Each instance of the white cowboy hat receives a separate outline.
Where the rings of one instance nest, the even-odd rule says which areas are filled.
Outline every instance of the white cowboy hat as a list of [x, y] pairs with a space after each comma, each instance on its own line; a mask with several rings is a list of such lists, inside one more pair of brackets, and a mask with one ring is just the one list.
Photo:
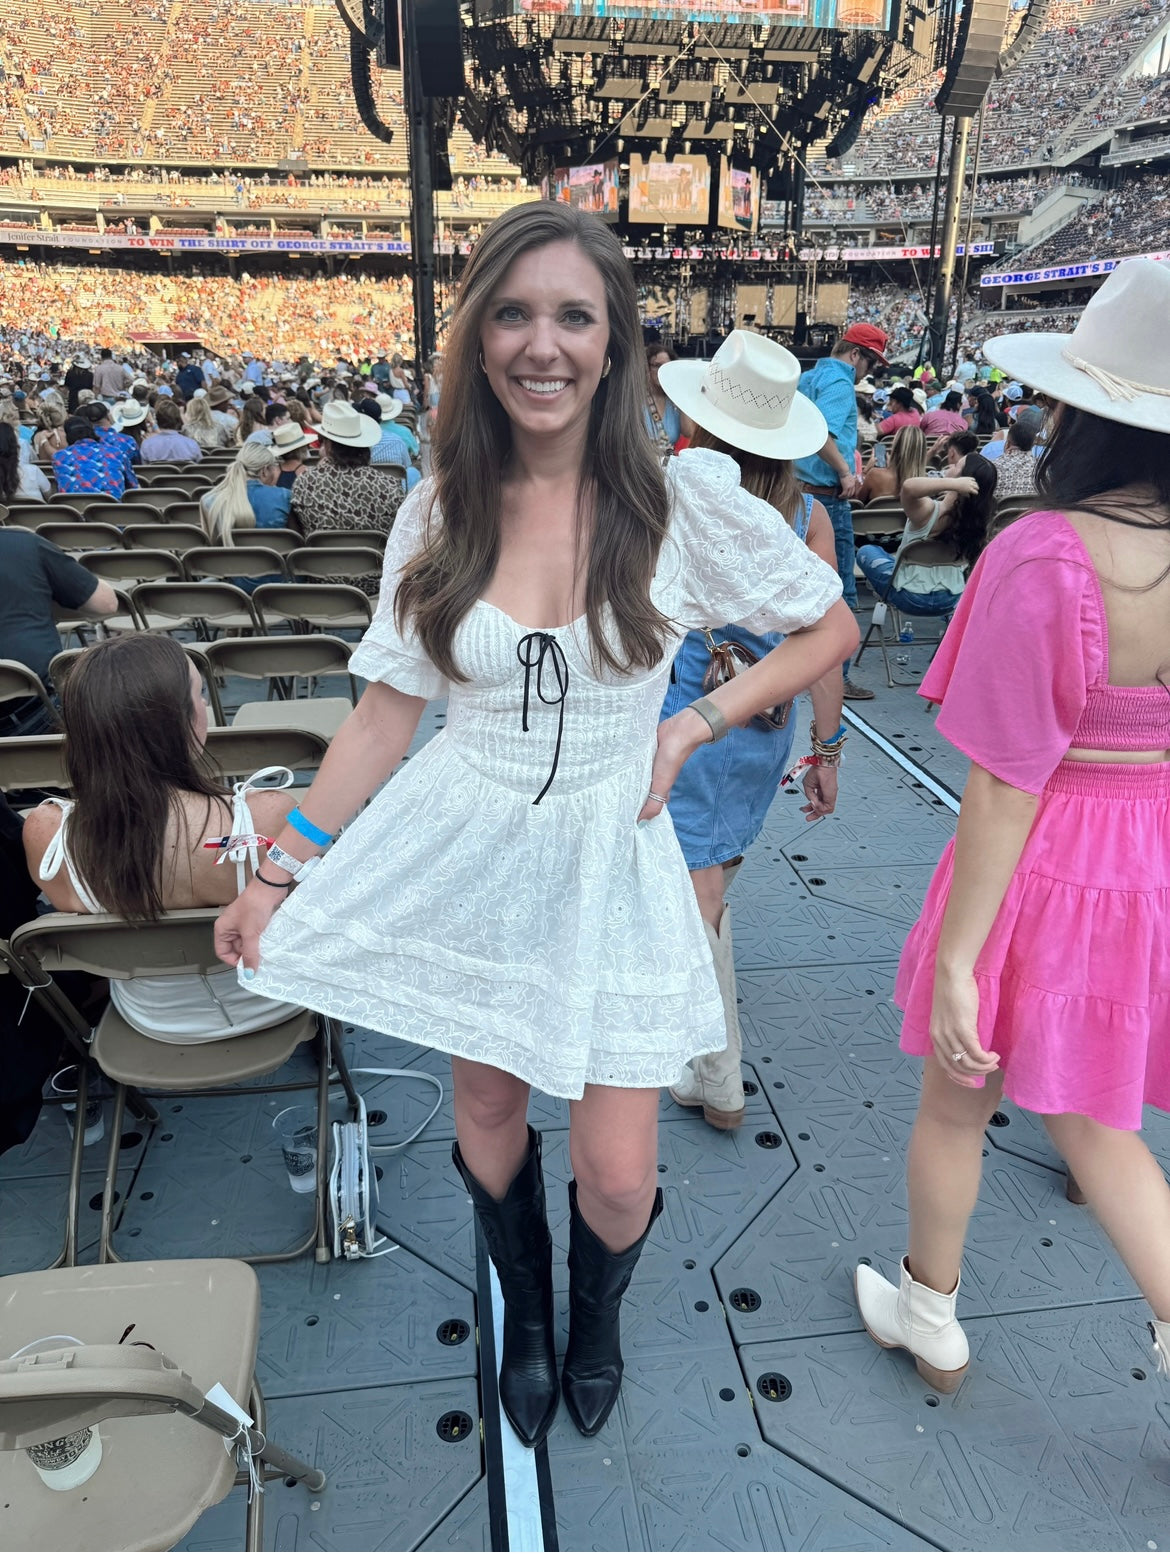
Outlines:
[[781, 345], [751, 331], [733, 330], [709, 362], [679, 361], [668, 363], [659, 368], [659, 383], [672, 402], [683, 413], [730, 446], [773, 459], [797, 459], [820, 451], [829, 436], [824, 416], [812, 402], [797, 392], [801, 369], [797, 358]]
[[137, 426], [146, 420], [148, 412], [147, 406], [135, 401], [118, 402], [113, 408], [113, 417], [118, 428]]
[[376, 397], [380, 409], [382, 422], [394, 421], [401, 413], [403, 408], [402, 403], [391, 396], [379, 393]]
[[318, 429], [318, 435], [328, 440], [354, 447], [374, 447], [381, 439], [381, 426], [371, 418], [360, 414], [350, 405], [341, 401], [332, 401], [324, 407], [322, 420]]
[[1015, 379], [1056, 400], [1113, 421], [1156, 432], [1170, 433], [1170, 357], [1166, 350], [1162, 325], [1170, 314], [1170, 263], [1138, 258], [1124, 261], [1111, 273], [1086, 306], [1072, 334], [1032, 333], [994, 337], [982, 347], [988, 360]]
[[315, 445], [318, 440], [317, 434], [301, 426], [295, 422], [290, 421], [272, 429], [272, 448], [277, 455], [281, 456], [298, 449]]

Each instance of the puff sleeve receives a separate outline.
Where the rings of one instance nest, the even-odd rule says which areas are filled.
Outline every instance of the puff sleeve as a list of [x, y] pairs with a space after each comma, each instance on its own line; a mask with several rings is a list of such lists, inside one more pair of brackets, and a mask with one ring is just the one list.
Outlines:
[[1108, 665], [1103, 610], [1096, 574], [1066, 521], [1057, 514], [1043, 512], [1013, 524], [991, 543], [977, 564], [935, 658], [920, 687], [919, 694], [941, 704], [936, 727], [952, 745], [1008, 785], [1038, 795], [1072, 743], [1086, 706], [1089, 688], [1103, 679]]
[[705, 449], [691, 449], [669, 461], [667, 480], [671, 498], [671, 523], [655, 581], [654, 597], [659, 609], [687, 630], [738, 624], [758, 634], [793, 632], [819, 621], [843, 592], [837, 573], [809, 550], [772, 506], [741, 489], [737, 464], [729, 456]]
[[397, 630], [394, 614], [394, 600], [402, 569], [422, 548], [426, 516], [431, 504], [434, 484], [428, 480], [419, 485], [401, 504], [387, 543], [378, 604], [371, 624], [351, 659], [351, 671], [367, 680], [383, 682], [408, 695], [435, 699], [447, 696], [450, 684], [428, 659], [411, 625], [404, 635]]

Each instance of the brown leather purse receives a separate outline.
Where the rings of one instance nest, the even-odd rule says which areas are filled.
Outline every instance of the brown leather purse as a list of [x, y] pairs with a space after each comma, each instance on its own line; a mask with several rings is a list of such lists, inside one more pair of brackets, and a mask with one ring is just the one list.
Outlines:
[[[704, 696], [734, 678], [741, 669], [749, 669], [761, 660], [743, 644], [735, 640], [716, 642], [708, 628], [703, 633], [710, 656], [710, 661], [703, 680], [702, 688]], [[792, 700], [768, 708], [751, 718], [747, 726], [767, 731], [780, 731], [786, 727], [792, 708]]]

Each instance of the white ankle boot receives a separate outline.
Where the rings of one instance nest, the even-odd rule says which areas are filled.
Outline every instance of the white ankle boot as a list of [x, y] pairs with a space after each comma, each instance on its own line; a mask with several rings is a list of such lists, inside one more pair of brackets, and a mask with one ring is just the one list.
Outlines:
[[959, 1285], [949, 1294], [942, 1294], [912, 1279], [906, 1258], [902, 1259], [900, 1285], [895, 1287], [867, 1265], [859, 1265], [855, 1272], [855, 1293], [868, 1335], [883, 1348], [904, 1348], [914, 1357], [919, 1374], [936, 1391], [949, 1394], [957, 1390], [969, 1365], [968, 1342], [954, 1315]]
[[697, 1057], [668, 1092], [677, 1104], [690, 1107], [702, 1106], [705, 1122], [720, 1130], [733, 1130], [743, 1122], [745, 1104], [741, 1068], [742, 1041], [738, 1018], [737, 993], [734, 967], [730, 908], [725, 902], [718, 932], [708, 923], [704, 924], [712, 951], [716, 974], [723, 1000], [727, 1044], [723, 1051]]
[[1148, 1325], [1153, 1342], [1157, 1373], [1170, 1379], [1170, 1321], [1151, 1321]]

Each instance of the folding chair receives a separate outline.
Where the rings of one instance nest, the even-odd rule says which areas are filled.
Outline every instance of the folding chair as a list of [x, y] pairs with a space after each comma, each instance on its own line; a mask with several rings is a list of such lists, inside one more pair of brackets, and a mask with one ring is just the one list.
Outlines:
[[[172, 1043], [141, 1034], [121, 1016], [111, 1001], [93, 1033], [89, 1057], [114, 1085], [113, 1117], [104, 1183], [99, 1244], [99, 1262], [122, 1261], [113, 1244], [118, 1165], [128, 1087], [165, 1095], [240, 1094], [261, 1096], [308, 1089], [316, 1090], [319, 1139], [326, 1140], [329, 1132], [328, 1090], [330, 1069], [333, 1065], [355, 1111], [356, 1097], [342, 1053], [339, 1026], [307, 1009], [248, 1034], [194, 1043]], [[146, 977], [152, 980], [213, 973], [223, 969], [214, 951], [213, 932], [219, 908], [194, 908], [167, 913], [153, 922], [131, 924], [112, 914], [49, 913], [17, 929], [10, 942], [11, 952], [33, 981], [44, 982], [56, 972], [74, 970], [115, 981]], [[309, 1234], [288, 1251], [240, 1253], [247, 1262], [263, 1263], [290, 1261], [314, 1247], [317, 1262], [329, 1261], [326, 1191], [328, 1148], [317, 1150], [314, 1224]], [[240, 1082], [276, 1073], [302, 1043], [317, 1043], [316, 1079], [244, 1086]]]
[[201, 546], [187, 551], [183, 557], [188, 576], [192, 578], [208, 577], [228, 580], [241, 577], [249, 579], [274, 575], [283, 581], [288, 575], [283, 556], [275, 550], [259, 544], [231, 546], [209, 546], [205, 543]]
[[[210, 640], [212, 630], [263, 633], [263, 626], [248, 594], [241, 589], [225, 582], [204, 580], [193, 582], [143, 582], [134, 588], [130, 597], [140, 617], [151, 622], [150, 629], [172, 630], [185, 629], [193, 630], [202, 641]], [[127, 552], [130, 556], [148, 554], [144, 552]]]
[[[206, 753], [223, 775], [232, 780], [245, 778], [267, 766], [284, 766], [293, 771], [317, 771], [328, 750], [328, 740], [319, 733], [293, 726], [269, 727], [209, 727], [205, 747]], [[0, 749], [0, 775], [3, 771], [2, 749]], [[1, 746], [9, 741], [0, 741]]]
[[303, 630], [305, 626], [330, 631], [347, 629], [366, 630], [372, 619], [371, 600], [361, 589], [349, 585], [318, 583], [261, 584], [252, 598], [266, 628], [277, 622], [298, 623], [296, 629]]
[[905, 525], [905, 514], [899, 506], [897, 509], [879, 509], [861, 508], [854, 511], [852, 521], [855, 539], [869, 539], [902, 533]]
[[10, 701], [37, 698], [56, 720], [56, 709], [40, 677], [30, 668], [16, 660], [0, 659], [0, 705]]
[[78, 513], [68, 504], [55, 500], [51, 502], [13, 502], [8, 505], [6, 522], [8, 526], [26, 528], [35, 530], [43, 523], [55, 521], [62, 522], [77, 522]]
[[380, 581], [383, 562], [383, 553], [370, 547], [319, 546], [305, 546], [291, 553], [286, 561], [290, 575], [311, 582], [331, 582], [343, 579], [372, 576]]
[[196, 497], [215, 484], [218, 477], [214, 472], [200, 473], [194, 472], [184, 473], [168, 472], [151, 477], [139, 470], [139, 477], [143, 482], [144, 488], [152, 491], [160, 487], [165, 487], [168, 492], [182, 491], [189, 497]]
[[1027, 513], [1039, 510], [1042, 499], [1035, 493], [1025, 495], [1004, 497], [998, 500], [991, 529], [992, 536], [996, 535], [1017, 519]]
[[58, 497], [57, 501], [63, 504], [72, 506], [84, 521], [96, 520], [116, 523], [120, 522], [119, 514], [122, 510], [120, 502], [110, 496], [97, 493], [88, 493], [83, 497]]
[[123, 544], [129, 549], [148, 549], [164, 551], [182, 559], [190, 550], [207, 545], [207, 537], [202, 529], [189, 524], [150, 521], [143, 523], [136, 522], [128, 523], [122, 531]]
[[389, 535], [383, 531], [367, 529], [356, 529], [352, 530], [321, 530], [313, 532], [303, 541], [297, 541], [308, 548], [339, 548], [362, 547], [384, 553]]
[[37, 735], [7, 736], [0, 739], [0, 790], [7, 792], [29, 789], [46, 789], [68, 792], [69, 784], [63, 761], [63, 736], [59, 733]]
[[162, 514], [172, 504], [187, 502], [190, 498], [189, 493], [181, 487], [164, 486], [160, 484], [143, 486], [136, 489], [126, 490], [121, 503], [127, 509], [147, 507]]
[[206, 534], [206, 527], [203, 508], [198, 501], [182, 500], [172, 500], [163, 511], [149, 515], [150, 521], [158, 523], [183, 524], [198, 528]]
[[40, 536], [65, 551], [79, 554], [98, 549], [122, 550], [123, 546], [122, 530], [107, 522], [83, 521], [75, 518], [71, 521], [53, 521], [39, 524], [35, 530]]
[[168, 550], [139, 548], [129, 550], [122, 548], [116, 550], [94, 550], [84, 552], [77, 557], [78, 561], [96, 576], [116, 586], [131, 587], [141, 582], [183, 579], [185, 575], [182, 562], [179, 557]]
[[853, 661], [854, 668], [860, 664], [863, 653], [870, 645], [876, 631], [886, 671], [888, 687], [917, 686], [917, 681], [896, 679], [893, 674], [885, 628], [887, 617], [891, 616], [894, 640], [900, 633], [899, 615], [903, 614], [919, 618], [934, 618], [942, 621], [942, 629], [936, 638], [915, 638], [918, 645], [938, 645], [951, 618], [952, 610], [942, 614], [893, 606], [888, 603], [890, 594], [897, 586], [897, 578], [904, 564], [935, 565], [955, 565], [958, 559], [953, 544], [947, 540], [926, 539], [907, 544], [898, 557], [888, 584], [875, 603], [870, 625]]
[[[206, 660], [214, 673], [267, 680], [269, 700], [244, 702], [232, 719], [232, 728], [296, 727], [312, 730], [330, 741], [357, 703], [356, 683], [348, 668], [352, 648], [343, 639], [324, 634], [221, 639], [205, 645]], [[346, 675], [349, 697], [296, 696], [294, 683], [299, 676], [311, 678], [334, 674]]]
[[240, 546], [259, 545], [276, 551], [284, 557], [305, 544], [304, 539], [297, 531], [287, 528], [276, 528], [238, 527], [233, 530], [233, 542]]
[[[261, 1291], [254, 1271], [240, 1261], [210, 1259], [54, 1270], [0, 1278], [6, 1353], [27, 1347], [46, 1334], [73, 1335], [45, 1352], [0, 1362], [0, 1500], [4, 1507], [4, 1546], [40, 1551], [104, 1548], [167, 1549], [177, 1546], [204, 1511], [223, 1500], [235, 1484], [248, 1483], [250, 1464], [260, 1480], [284, 1478], [301, 1482], [314, 1495], [325, 1487], [324, 1473], [267, 1440], [265, 1405], [256, 1377]], [[77, 1433], [96, 1426], [103, 1456], [94, 1477], [70, 1493], [54, 1493], [40, 1481], [25, 1449]], [[250, 1552], [264, 1547], [263, 1493], [249, 1495], [243, 1545]], [[238, 1416], [210, 1395], [218, 1383], [255, 1424], [243, 1430]]]

